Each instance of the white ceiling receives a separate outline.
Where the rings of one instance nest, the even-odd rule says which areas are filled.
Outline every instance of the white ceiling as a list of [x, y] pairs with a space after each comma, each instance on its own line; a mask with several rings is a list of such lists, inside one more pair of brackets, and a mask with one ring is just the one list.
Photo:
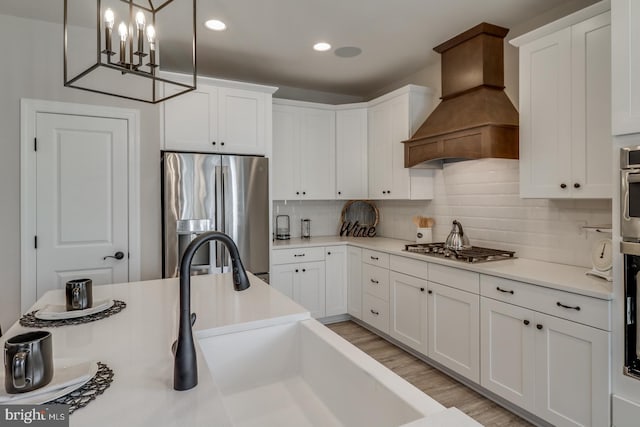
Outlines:
[[[483, 21], [510, 28], [517, 26], [554, 8], [560, 8], [568, 3], [589, 5], [595, 0], [440, 0], [197, 0], [197, 46], [199, 74], [231, 79], [300, 88], [365, 97], [425, 67], [437, 59], [433, 47]], [[1, 0], [0, 13], [50, 21], [62, 22], [63, 0]], [[362, 49], [362, 54], [353, 58], [339, 58], [332, 51], [342, 46], [356, 46]], [[229, 27], [224, 33], [206, 30], [202, 24], [208, 18], [222, 19]], [[334, 47], [330, 52], [319, 53], [312, 50], [312, 45], [319, 40], [330, 42]]]

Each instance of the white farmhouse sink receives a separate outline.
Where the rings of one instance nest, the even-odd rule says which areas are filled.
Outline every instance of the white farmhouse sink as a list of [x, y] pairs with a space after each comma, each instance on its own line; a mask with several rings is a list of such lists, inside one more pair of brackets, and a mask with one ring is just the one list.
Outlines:
[[399, 426], [444, 411], [444, 407], [313, 319], [199, 339], [200, 346], [214, 380], [218, 386], [229, 417], [235, 426], [278, 427], [292, 426], [299, 427], [308, 426], [329, 427], [333, 426], [382, 427]]

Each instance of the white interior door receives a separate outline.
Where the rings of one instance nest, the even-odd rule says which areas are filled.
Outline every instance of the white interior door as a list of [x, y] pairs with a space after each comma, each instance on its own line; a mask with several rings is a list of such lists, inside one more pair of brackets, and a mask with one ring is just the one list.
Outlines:
[[[37, 299], [49, 290], [63, 288], [67, 281], [76, 278], [91, 278], [96, 285], [102, 284], [127, 282], [129, 277], [128, 216], [128, 143], [127, 120], [64, 114], [37, 113], [36, 120], [37, 149], [36, 154], [36, 171]], [[125, 256], [121, 259], [111, 257], [119, 252]]]

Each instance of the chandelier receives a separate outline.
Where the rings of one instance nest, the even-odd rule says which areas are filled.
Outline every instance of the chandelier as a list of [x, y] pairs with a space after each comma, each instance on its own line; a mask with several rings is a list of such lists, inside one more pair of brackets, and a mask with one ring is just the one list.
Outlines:
[[196, 89], [196, 0], [64, 0], [64, 86], [151, 103], [157, 103]]

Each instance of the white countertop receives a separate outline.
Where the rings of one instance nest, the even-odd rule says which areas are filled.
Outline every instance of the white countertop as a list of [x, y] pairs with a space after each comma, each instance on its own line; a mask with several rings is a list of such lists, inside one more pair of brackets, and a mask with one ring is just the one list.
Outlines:
[[[198, 358], [199, 385], [190, 391], [173, 391], [173, 356], [170, 350], [172, 342], [177, 338], [179, 294], [178, 279], [157, 280], [117, 285], [93, 286], [94, 300], [110, 298], [126, 301], [127, 306], [123, 311], [108, 318], [83, 325], [47, 328], [53, 335], [54, 358], [85, 358], [105, 362], [115, 373], [114, 381], [104, 394], [69, 417], [71, 426], [204, 426], [226, 426], [231, 425], [197, 342], [196, 338], [309, 318], [309, 312], [252, 275], [250, 288], [241, 292], [233, 291], [229, 274], [198, 276], [192, 278], [192, 311], [198, 314], [194, 328]], [[64, 291], [57, 290], [46, 293], [30, 311], [48, 304], [64, 304]], [[22, 327], [16, 322], [0, 340], [2, 347], [6, 338], [34, 329]]]
[[585, 275], [588, 268], [521, 258], [482, 263], [470, 263], [406, 252], [404, 246], [413, 242], [382, 237], [371, 238], [361, 237], [320, 236], [306, 239], [274, 240], [273, 249], [279, 249], [346, 244], [429, 262], [519, 281], [606, 300], [613, 299], [612, 283], [595, 277]]

